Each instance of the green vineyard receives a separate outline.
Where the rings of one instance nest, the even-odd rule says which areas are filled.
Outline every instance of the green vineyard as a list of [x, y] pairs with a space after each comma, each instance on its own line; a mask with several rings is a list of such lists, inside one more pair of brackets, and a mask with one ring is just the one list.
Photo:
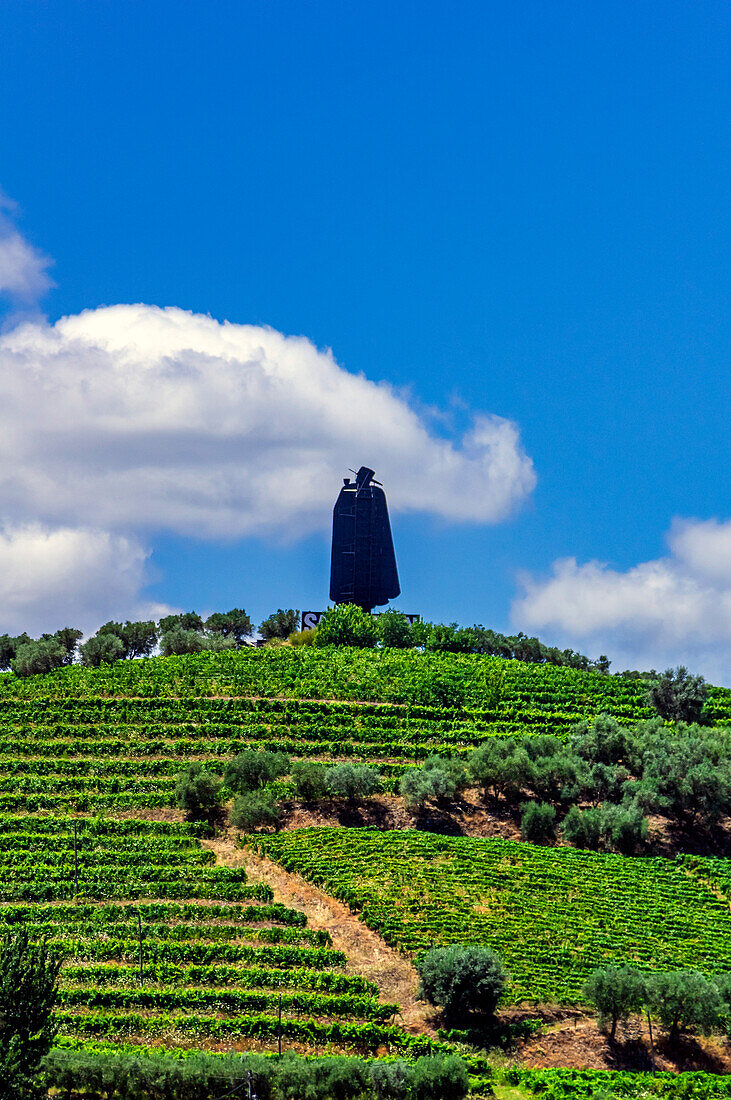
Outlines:
[[[572, 725], [588, 716], [607, 711], [626, 724], [650, 716], [643, 683], [569, 669], [461, 655], [431, 655], [397, 651], [267, 649], [115, 663], [93, 671], [74, 666], [48, 676], [19, 681], [10, 675], [0, 676], [0, 812], [94, 812], [110, 809], [169, 806], [180, 763], [199, 758], [219, 763], [245, 749], [279, 750], [294, 756], [376, 762], [392, 787], [405, 769], [433, 754], [464, 757], [490, 736], [546, 734], [565, 736]], [[731, 719], [731, 692], [714, 688], [708, 712], [717, 724]], [[457, 707], [422, 701], [456, 685], [464, 694], [464, 704]]]
[[552, 849], [497, 839], [450, 838], [420, 832], [322, 828], [293, 831], [258, 839], [256, 846], [289, 870], [299, 872], [358, 911], [363, 921], [396, 947], [414, 954], [430, 947], [450, 943], [481, 943], [499, 952], [511, 974], [511, 1001], [579, 1001], [582, 983], [593, 968], [610, 962], [631, 963], [647, 971], [697, 968], [709, 973], [731, 970], [731, 915], [728, 902], [718, 896], [702, 878], [687, 874], [684, 860], [648, 859], [598, 854], [566, 848]]
[[57, 1020], [62, 1034], [93, 1037], [123, 1036], [210, 1039], [273, 1041], [279, 1035], [298, 1042], [355, 1045], [367, 1050], [402, 1037], [389, 1023], [398, 1013], [398, 1005], [378, 1002], [376, 987], [358, 976], [344, 974], [345, 955], [332, 949], [328, 933], [308, 930], [303, 913], [272, 903], [269, 886], [247, 884], [244, 870], [215, 867], [213, 853], [199, 844], [200, 827], [168, 823], [53, 817], [0, 817], [0, 931], [23, 923], [34, 937], [43, 937], [64, 956]]
[[[192, 760], [208, 761], [220, 772], [234, 754], [248, 748], [285, 751], [291, 758], [374, 762], [392, 790], [404, 769], [434, 754], [462, 758], [491, 736], [554, 734], [564, 737], [577, 721], [607, 712], [626, 725], [651, 715], [643, 682], [589, 672], [473, 656], [413, 652], [275, 648], [126, 661], [92, 670], [74, 666], [29, 679], [0, 675], [0, 931], [24, 924], [64, 954], [57, 1017], [62, 1045], [108, 1041], [223, 1050], [276, 1050], [280, 1041], [303, 1051], [417, 1052], [430, 1042], [402, 1029], [398, 1007], [352, 969], [324, 932], [309, 928], [302, 912], [276, 904], [267, 883], [250, 883], [241, 867], [218, 866], [203, 826], [182, 823], [182, 813], [171, 809], [176, 774]], [[588, 968], [608, 959], [631, 959], [647, 970], [689, 965], [713, 972], [731, 967], [730, 873], [724, 860], [634, 859], [495, 841], [450, 840], [424, 833], [381, 833], [359, 830], [314, 830], [257, 838], [268, 854], [350, 904], [390, 945], [412, 954], [439, 942], [476, 941], [499, 948], [512, 974], [512, 1000], [575, 1002]], [[730, 722], [731, 692], [712, 688], [707, 710], [713, 724]]]

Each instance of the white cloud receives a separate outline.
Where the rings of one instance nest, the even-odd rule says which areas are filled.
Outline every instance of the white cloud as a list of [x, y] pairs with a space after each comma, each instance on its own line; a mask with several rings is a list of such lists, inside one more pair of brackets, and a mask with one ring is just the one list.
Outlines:
[[456, 442], [439, 437], [391, 386], [346, 372], [328, 351], [319, 351], [304, 337], [287, 337], [268, 328], [224, 323], [174, 308], [117, 305], [63, 318], [54, 325], [27, 323], [0, 338], [0, 507], [12, 522], [32, 521], [126, 531], [161, 529], [187, 535], [224, 539], [254, 534], [301, 536], [327, 527], [338, 476], [350, 466], [371, 465], [387, 488], [392, 510], [426, 512], [453, 521], [492, 523], [505, 518], [532, 490], [536, 478], [514, 423], [491, 415], [476, 415], [471, 430]]
[[677, 520], [668, 535], [670, 555], [621, 571], [596, 561], [580, 564], [573, 558], [556, 560], [549, 578], [519, 577], [524, 591], [513, 603], [512, 616], [515, 627], [559, 637], [561, 644], [610, 655], [614, 667], [662, 668], [683, 663], [721, 683], [731, 683], [731, 522]]
[[0, 607], [2, 611], [2, 631], [14, 634], [24, 631], [33, 634], [54, 630], [65, 624], [89, 631], [108, 619], [125, 613], [134, 618], [156, 617], [167, 610], [159, 605], [140, 602], [138, 594], [144, 582], [147, 552], [136, 540], [102, 531], [62, 528], [50, 531], [36, 524], [0, 530]]
[[288, 337], [264, 327], [224, 323], [175, 308], [117, 305], [65, 317], [52, 326], [41, 320], [26, 321], [0, 337], [0, 515], [7, 531], [0, 538], [0, 630], [49, 628], [68, 620], [83, 626], [134, 613], [144, 583], [147, 548], [156, 531], [220, 540], [256, 535], [289, 540], [327, 529], [339, 478], [350, 466], [371, 465], [387, 487], [392, 512], [422, 512], [453, 522], [494, 523], [506, 518], [532, 491], [536, 477], [513, 422], [488, 414], [476, 414], [469, 430], [453, 441], [435, 433], [426, 419], [389, 385], [349, 373], [304, 337]]
[[9, 215], [14, 209], [14, 205], [0, 193], [0, 295], [7, 295], [16, 302], [25, 305], [33, 305], [53, 284], [47, 273], [47, 269], [51, 261], [31, 245], [15, 227]]

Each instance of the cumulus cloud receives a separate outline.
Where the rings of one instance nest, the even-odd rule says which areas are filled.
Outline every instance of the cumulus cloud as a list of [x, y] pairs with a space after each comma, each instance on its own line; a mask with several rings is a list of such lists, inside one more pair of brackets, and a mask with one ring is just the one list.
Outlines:
[[562, 643], [597, 653], [601, 650], [613, 658], [614, 667], [659, 668], [683, 663], [721, 683], [731, 683], [731, 521], [676, 520], [668, 534], [669, 555], [620, 571], [596, 560], [581, 565], [573, 557], [556, 561], [548, 579], [521, 575], [522, 592], [512, 605], [513, 624], [525, 630], [549, 632], [562, 639]]
[[255, 535], [288, 540], [327, 530], [338, 476], [352, 466], [370, 464], [387, 487], [392, 512], [422, 512], [451, 522], [491, 524], [508, 517], [534, 489], [535, 475], [514, 423], [491, 414], [477, 414], [462, 437], [448, 438], [388, 384], [350, 373], [306, 338], [285, 336], [269, 328], [226, 323], [175, 308], [119, 304], [66, 317], [51, 325], [42, 320], [25, 321], [0, 337], [0, 515], [7, 529], [0, 539], [0, 553], [6, 556], [3, 585], [5, 630], [37, 622], [70, 618], [81, 625], [87, 610], [97, 623], [108, 614], [129, 614], [144, 583], [147, 547], [157, 532], [219, 540]]
[[37, 524], [0, 530], [0, 606], [2, 610], [2, 631], [10, 633], [53, 631], [62, 625], [72, 625], [88, 631], [124, 610], [133, 618], [156, 617], [167, 610], [160, 605], [141, 602], [138, 594], [145, 580], [145, 564], [149, 553], [136, 540], [102, 531], [64, 528], [49, 530]]
[[51, 261], [30, 244], [15, 227], [12, 217], [15, 208], [14, 204], [0, 193], [0, 295], [7, 296], [16, 303], [22, 306], [32, 305], [53, 285], [47, 271]]
[[0, 339], [0, 506], [12, 522], [38, 521], [124, 531], [159, 530], [212, 538], [232, 538], [255, 534], [299, 536], [327, 528], [337, 474], [362, 463], [373, 466], [388, 488], [392, 510], [429, 513], [450, 521], [493, 523], [505, 518], [532, 490], [536, 478], [514, 423], [496, 416], [478, 415], [462, 439], [452, 440], [435, 435], [421, 416], [391, 386], [349, 373], [304, 337], [288, 337], [264, 327], [224, 323], [175, 308], [118, 305], [60, 319], [54, 326], [27, 322]]

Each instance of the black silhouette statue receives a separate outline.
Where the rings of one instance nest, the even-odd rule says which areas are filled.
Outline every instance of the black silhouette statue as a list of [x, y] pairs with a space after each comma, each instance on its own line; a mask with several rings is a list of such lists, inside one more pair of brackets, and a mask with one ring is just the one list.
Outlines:
[[373, 481], [374, 470], [362, 466], [357, 472], [355, 482], [345, 479], [334, 507], [331, 570], [330, 599], [336, 603], [353, 603], [368, 612], [398, 596], [400, 588], [385, 494], [379, 482]]

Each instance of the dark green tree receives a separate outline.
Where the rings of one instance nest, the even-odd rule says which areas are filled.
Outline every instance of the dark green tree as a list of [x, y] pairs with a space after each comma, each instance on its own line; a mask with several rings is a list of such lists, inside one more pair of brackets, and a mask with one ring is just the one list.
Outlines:
[[617, 1023], [621, 1020], [625, 1021], [633, 1014], [641, 1011], [646, 995], [645, 977], [635, 968], [628, 966], [620, 967], [608, 966], [593, 970], [584, 984], [582, 992], [587, 1001], [597, 1009], [600, 1025], [604, 1027], [610, 1024], [610, 1038], [615, 1039]]
[[236, 646], [242, 646], [246, 638], [252, 635], [252, 623], [247, 613], [242, 609], [234, 609], [224, 613], [215, 611], [206, 621], [205, 627], [210, 634], [232, 639]]
[[288, 755], [278, 752], [247, 750], [234, 757], [226, 766], [224, 776], [225, 783], [232, 792], [240, 794], [254, 790], [289, 772], [290, 762]]
[[296, 797], [308, 802], [320, 800], [327, 795], [327, 769], [325, 765], [317, 762], [304, 759], [295, 762], [291, 769], [291, 779]]
[[258, 791], [250, 791], [235, 798], [230, 817], [231, 823], [234, 827], [246, 832], [262, 827], [278, 828], [281, 823], [281, 812], [275, 799], [268, 792]]
[[46, 940], [31, 944], [26, 927], [15, 931], [6, 933], [0, 941], [0, 1087], [0, 1100], [24, 1100], [44, 1096], [46, 1091], [36, 1081], [41, 1060], [50, 1050], [56, 1031], [52, 1018], [56, 997], [56, 986], [62, 959], [48, 947]]
[[200, 762], [195, 762], [177, 775], [174, 791], [174, 804], [185, 811], [190, 820], [204, 820], [211, 821], [222, 800], [222, 782], [220, 777], [210, 771]]
[[160, 640], [161, 651], [164, 656], [181, 655], [201, 652], [205, 646], [204, 639], [200, 632], [178, 626], [163, 633]]
[[9, 669], [20, 645], [29, 644], [32, 639], [25, 633], [18, 636], [11, 636], [7, 634], [0, 635], [0, 670], [5, 670]]
[[530, 801], [522, 805], [521, 824], [521, 835], [523, 839], [532, 842], [550, 841], [555, 839], [555, 832], [556, 810], [552, 805], [542, 802]]
[[341, 604], [327, 610], [319, 624], [315, 638], [316, 647], [335, 646], [349, 646], [363, 648], [373, 648], [378, 640], [378, 631], [377, 620], [354, 604]]
[[111, 632], [101, 633], [101, 632], [86, 641], [80, 648], [81, 662], [85, 667], [98, 667], [103, 663], [111, 663], [124, 657], [124, 644], [118, 636]]
[[414, 643], [414, 636], [410, 622], [403, 614], [394, 609], [389, 609], [377, 616], [377, 624], [381, 642], [385, 647], [402, 649], [411, 647]]
[[343, 763], [329, 768], [327, 774], [328, 790], [332, 797], [344, 799], [354, 802], [367, 797], [378, 791], [381, 785], [381, 774], [376, 768], [366, 765]]
[[399, 791], [409, 810], [422, 810], [428, 802], [444, 803], [453, 799], [466, 783], [466, 776], [463, 766], [457, 761], [434, 756], [426, 759], [421, 768], [406, 769], [400, 781]]
[[46, 674], [68, 663], [68, 652], [65, 646], [54, 636], [20, 645], [11, 664], [12, 668], [16, 675], [22, 677], [40, 674]]
[[507, 975], [498, 956], [488, 948], [480, 945], [464, 945], [455, 944], [444, 947], [433, 948], [415, 962], [420, 981], [419, 996], [442, 1008], [447, 1018], [476, 1014], [492, 1016], [506, 988]]
[[203, 632], [203, 621], [200, 615], [193, 611], [189, 612], [172, 614], [162, 618], [159, 622], [159, 628], [161, 635], [174, 629], [179, 628], [186, 631], [190, 630], [199, 632]]
[[724, 1008], [717, 986], [698, 971], [681, 971], [651, 974], [647, 981], [647, 1001], [650, 1011], [668, 1030], [670, 1044], [676, 1043], [681, 1030], [696, 1031], [707, 1034], [719, 1028]]
[[703, 677], [699, 675], [692, 675], [685, 667], [681, 666], [675, 669], [667, 669], [648, 689], [648, 700], [656, 709], [658, 713], [663, 719], [675, 721], [698, 722], [701, 718], [708, 693], [708, 687]]
[[259, 632], [266, 641], [277, 639], [285, 640], [292, 634], [299, 631], [300, 617], [300, 612], [293, 609], [285, 609], [280, 608], [265, 619], [259, 626]]

